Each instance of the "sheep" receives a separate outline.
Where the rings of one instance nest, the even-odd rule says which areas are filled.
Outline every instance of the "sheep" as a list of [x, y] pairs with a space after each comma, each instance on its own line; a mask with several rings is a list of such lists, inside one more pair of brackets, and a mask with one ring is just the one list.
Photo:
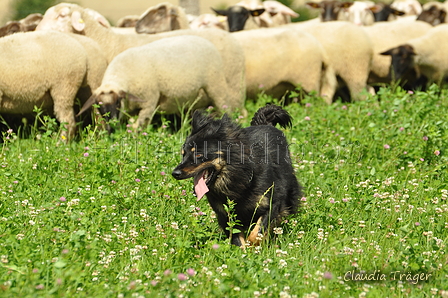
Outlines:
[[233, 87], [228, 91], [228, 99], [232, 102], [241, 102], [245, 97], [245, 80], [244, 53], [238, 42], [232, 37], [230, 33], [217, 29], [185, 30], [177, 30], [168, 32], [149, 35], [145, 34], [120, 34], [113, 31], [107, 25], [107, 21], [98, 13], [89, 9], [84, 9], [76, 4], [62, 3], [48, 9], [36, 30], [50, 30], [52, 29], [65, 32], [71, 32], [82, 34], [95, 40], [100, 46], [109, 62], [118, 54], [129, 48], [146, 44], [163, 38], [181, 35], [195, 35], [203, 37], [211, 41], [219, 51], [223, 60], [224, 71], [228, 85]]
[[189, 23], [190, 28], [193, 29], [218, 28], [223, 30], [228, 31], [228, 26], [227, 19], [223, 16], [217, 16], [213, 14], [202, 14], [192, 19]]
[[374, 6], [370, 7], [370, 9], [373, 13], [375, 21], [375, 22], [390, 21], [396, 20], [398, 16], [403, 16], [405, 13], [399, 10], [395, 9], [389, 4], [379, 2], [374, 5]]
[[299, 17], [299, 14], [292, 10], [292, 9], [277, 1], [273, 1], [267, 0], [262, 2], [263, 8], [265, 8], [266, 13], [270, 16], [271, 22], [271, 27], [284, 25], [285, 24], [291, 23], [291, 18], [295, 18]]
[[273, 27], [289, 23], [291, 22], [291, 17], [298, 17], [299, 15], [291, 9], [278, 1], [264, 1], [262, 2], [258, 0], [244, 0], [225, 10], [211, 9], [219, 15], [227, 17], [229, 31], [232, 32], [239, 31], [245, 29], [253, 29], [267, 27]]
[[334, 21], [339, 19], [339, 15], [341, 11], [342, 12], [346, 9], [353, 5], [353, 2], [344, 2], [336, 0], [323, 0], [325, 1], [315, 2], [306, 2], [306, 5], [312, 8], [321, 10], [320, 19], [323, 22]]
[[246, 82], [247, 98], [255, 98], [262, 90], [267, 94], [277, 97], [281, 97], [289, 90], [294, 90], [297, 86], [301, 86], [305, 92], [315, 91], [325, 96], [330, 104], [337, 84], [334, 72], [328, 64], [326, 55], [321, 45], [314, 36], [308, 33], [288, 28], [259, 28], [261, 29], [239, 31], [231, 34], [242, 44], [246, 58]]
[[[107, 68], [101, 85], [83, 107], [79, 113], [83, 112], [95, 103], [100, 104], [100, 110], [102, 114], [110, 113], [111, 117], [117, 115], [117, 109], [121, 107], [129, 114], [139, 109], [138, 120], [132, 125], [135, 129], [146, 126], [151, 120], [155, 111], [162, 111], [168, 114], [179, 113], [182, 108], [186, 109], [194, 103], [194, 108], [200, 108], [213, 105], [219, 109], [228, 107], [230, 111], [240, 110], [245, 112], [243, 101], [237, 103], [228, 101], [227, 92], [232, 86], [228, 86], [224, 75], [221, 55], [211, 42], [198, 36], [184, 35], [159, 40], [142, 46], [131, 48], [117, 55]], [[202, 97], [201, 90], [207, 95]]]
[[411, 39], [424, 35], [432, 27], [425, 22], [419, 21], [406, 22], [400, 21], [392, 21], [390, 22], [385, 22], [375, 23], [374, 25], [363, 28], [370, 38], [373, 45], [374, 56], [373, 57], [371, 71], [368, 79], [369, 84], [380, 83], [390, 83], [391, 79], [389, 75], [389, 71], [391, 63], [391, 57], [382, 55], [380, 53], [404, 43]]
[[362, 91], [367, 88], [367, 81], [373, 55], [373, 47], [369, 37], [363, 29], [351, 23], [342, 21], [324, 22], [303, 22], [293, 23], [286, 26], [311, 33], [322, 45], [328, 56], [329, 63], [333, 68], [338, 78], [338, 88], [348, 87], [349, 95], [343, 95], [345, 101], [350, 99], [354, 101], [363, 99]]
[[0, 28], [0, 37], [1, 37], [15, 33], [19, 32], [23, 32], [34, 31], [38, 24], [41, 20], [43, 16], [39, 13], [33, 13], [22, 19], [18, 21], [13, 21], [7, 22], [4, 26]]
[[375, 21], [373, 13], [370, 9], [372, 7], [376, 4], [371, 1], [354, 1], [353, 4], [340, 15], [339, 20], [345, 20], [354, 23], [355, 25], [364, 26], [372, 25]]
[[250, 17], [255, 17], [259, 16], [265, 12], [264, 8], [250, 10], [242, 6], [238, 5], [230, 6], [227, 10], [220, 10], [212, 8], [215, 13], [219, 15], [227, 17], [229, 32], [234, 32], [239, 31], [245, 29], [255, 29], [261, 27], [268, 27], [268, 25], [262, 24], [259, 25], [255, 23], [254, 19]]
[[11, 114], [31, 114], [36, 106], [48, 112], [53, 112], [59, 122], [65, 123], [67, 132], [63, 131], [62, 136], [70, 140], [75, 134], [76, 123], [74, 111], [75, 98], [79, 89], [87, 84], [86, 80], [89, 64], [86, 50], [75, 38], [63, 33], [51, 31], [52, 32], [31, 32], [17, 33], [0, 39], [0, 50], [1, 56], [0, 71], [3, 75], [0, 80], [0, 113]]
[[409, 40], [405, 43], [381, 53], [384, 55], [388, 55], [392, 56], [392, 64], [391, 71], [397, 80], [407, 81], [401, 83], [408, 83], [403, 87], [412, 89], [421, 88], [425, 88], [426, 81], [439, 83], [448, 76], [448, 59], [445, 53], [448, 51], [448, 44], [444, 41], [448, 40], [448, 24], [441, 24], [428, 30], [425, 35]]
[[405, 16], [415, 15], [419, 15], [422, 11], [422, 6], [418, 0], [395, 0], [391, 3], [391, 7], [405, 13]]
[[442, 3], [434, 1], [430, 1], [430, 2], [425, 3], [422, 8], [422, 12], [418, 15], [417, 20], [425, 21], [426, 22], [434, 26], [435, 26], [442, 23], [446, 23], [447, 7]]
[[307, 2], [306, 4], [312, 8], [321, 9], [321, 13], [320, 18], [322, 22], [332, 21], [339, 20], [344, 21], [348, 21], [360, 26], [364, 25], [369, 25], [373, 24], [375, 20], [373, 13], [370, 9], [376, 4], [371, 1], [357, 1], [349, 2], [333, 1], [329, 1], [325, 0], [320, 2]]
[[167, 2], [164, 2], [149, 8], [139, 17], [135, 27], [137, 33], [146, 33], [152, 34], [156, 33], [189, 28], [189, 23], [186, 15], [184, 9], [179, 6], [171, 4]]
[[140, 15], [130, 15], [122, 17], [117, 21], [117, 22], [115, 26], [119, 28], [135, 28], [135, 26], [138, 20], [140, 19]]

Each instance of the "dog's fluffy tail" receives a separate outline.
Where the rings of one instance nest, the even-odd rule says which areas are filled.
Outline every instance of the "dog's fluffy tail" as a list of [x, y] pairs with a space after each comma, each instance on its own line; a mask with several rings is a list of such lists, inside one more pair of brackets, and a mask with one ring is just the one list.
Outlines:
[[251, 126], [264, 125], [270, 125], [274, 126], [277, 124], [284, 128], [291, 127], [292, 125], [292, 118], [286, 110], [279, 106], [275, 105], [266, 105], [258, 110], [255, 114], [251, 121]]

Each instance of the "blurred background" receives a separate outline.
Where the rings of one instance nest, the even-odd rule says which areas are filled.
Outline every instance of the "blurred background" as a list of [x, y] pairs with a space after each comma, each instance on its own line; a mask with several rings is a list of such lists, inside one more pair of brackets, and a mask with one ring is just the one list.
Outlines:
[[[198, 15], [204, 13], [212, 13], [210, 7], [223, 9], [235, 4], [241, 0], [129, 0], [125, 1], [121, 0], [85, 0], [69, 1], [47, 0], [0, 0], [0, 23], [3, 24], [8, 21], [21, 19], [32, 13], [38, 12], [43, 14], [47, 8], [61, 2], [67, 2], [79, 4], [81, 6], [91, 8], [99, 12], [103, 15], [114, 25], [119, 18], [128, 15], [140, 15], [150, 7], [162, 2], [167, 2], [185, 7], [187, 12]], [[306, 0], [279, 0], [279, 1], [295, 10], [301, 15], [300, 19], [306, 19], [308, 10], [302, 6]], [[187, 10], [192, 9], [193, 13]]]

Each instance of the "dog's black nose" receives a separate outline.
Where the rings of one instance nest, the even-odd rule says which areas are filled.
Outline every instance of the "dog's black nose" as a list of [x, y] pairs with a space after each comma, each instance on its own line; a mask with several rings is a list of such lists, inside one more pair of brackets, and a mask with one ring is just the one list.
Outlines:
[[172, 175], [174, 178], [179, 179], [182, 174], [182, 171], [178, 169], [174, 169], [176, 170], [173, 170]]

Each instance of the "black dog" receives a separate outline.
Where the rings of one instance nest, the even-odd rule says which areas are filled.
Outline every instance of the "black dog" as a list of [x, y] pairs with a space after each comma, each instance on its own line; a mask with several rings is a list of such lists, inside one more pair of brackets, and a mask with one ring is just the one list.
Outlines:
[[194, 177], [195, 190], [198, 200], [206, 193], [209, 202], [217, 216], [219, 224], [229, 238], [230, 232], [228, 227], [229, 217], [224, 206], [230, 200], [234, 202], [234, 211], [236, 215], [235, 226], [240, 232], [231, 234], [232, 244], [239, 246], [245, 245], [244, 231], [252, 230], [247, 238], [252, 245], [257, 245], [270, 228], [278, 224], [282, 217], [297, 212], [302, 192], [292, 166], [287, 142], [283, 133], [273, 126], [279, 124], [283, 127], [291, 126], [291, 116], [279, 106], [268, 105], [259, 109], [253, 117], [250, 127], [242, 128], [230, 120], [226, 113], [221, 119], [215, 119], [198, 111], [194, 112], [192, 120], [192, 132], [187, 138], [182, 150], [183, 160], [172, 172], [173, 177], [179, 180]]

